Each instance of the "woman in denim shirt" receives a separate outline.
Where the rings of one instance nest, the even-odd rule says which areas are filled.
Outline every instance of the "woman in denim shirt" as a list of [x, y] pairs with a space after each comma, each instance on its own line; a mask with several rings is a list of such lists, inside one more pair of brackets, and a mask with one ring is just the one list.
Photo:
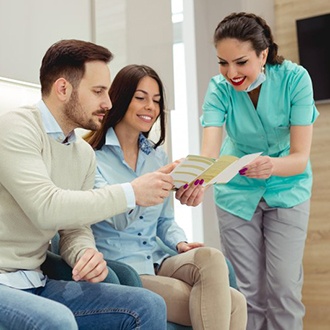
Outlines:
[[[113, 259], [127, 263], [139, 273], [144, 287], [161, 295], [167, 304], [168, 320], [183, 325], [192, 325], [194, 329], [224, 329], [243, 330], [246, 326], [246, 302], [244, 296], [236, 290], [229, 287], [227, 266], [223, 254], [217, 249], [205, 247], [200, 243], [188, 243], [185, 234], [175, 221], [170, 198], [166, 198], [163, 204], [150, 207], [136, 207], [131, 211], [105, 220], [92, 227], [98, 249], [103, 253], [105, 259]], [[155, 171], [168, 163], [167, 156], [160, 145], [165, 141], [165, 108], [163, 86], [161, 80], [152, 68], [142, 65], [129, 65], [121, 70], [115, 77], [110, 90], [110, 96], [113, 106], [104, 120], [103, 127], [89, 138], [90, 143], [96, 151], [98, 170], [96, 181], [97, 188], [108, 183], [114, 184], [130, 181], [145, 173]], [[149, 132], [158, 118], [160, 122], [160, 136], [158, 142], [154, 143], [148, 138]], [[160, 248], [156, 240], [157, 235], [169, 248], [179, 251], [177, 255], [171, 257]]]

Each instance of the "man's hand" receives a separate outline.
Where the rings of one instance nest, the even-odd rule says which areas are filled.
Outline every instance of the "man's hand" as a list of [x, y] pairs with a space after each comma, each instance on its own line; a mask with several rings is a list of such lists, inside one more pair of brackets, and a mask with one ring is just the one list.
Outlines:
[[174, 169], [182, 160], [182, 159], [178, 160], [177, 160], [162, 167], [158, 169], [158, 171], [163, 173], [167, 174], [171, 173]]
[[200, 185], [200, 182], [196, 183], [198, 184], [185, 185], [181, 187], [176, 191], [175, 198], [179, 200], [182, 205], [195, 206], [199, 205], [203, 200], [204, 196], [205, 188]]
[[136, 204], [142, 206], [152, 206], [158, 204], [163, 203], [164, 199], [169, 196], [169, 194], [173, 186], [173, 181], [172, 177], [168, 174], [164, 173], [165, 172], [170, 173], [172, 166], [174, 169], [173, 163], [163, 167], [158, 171], [146, 174], [139, 177], [131, 182], [133, 189], [135, 194]]
[[72, 271], [73, 278], [76, 282], [82, 280], [94, 283], [100, 282], [104, 280], [108, 274], [108, 270], [106, 262], [103, 258], [103, 254], [92, 248], [88, 248], [81, 257], [75, 265]]
[[203, 243], [195, 242], [190, 243], [184, 242], [179, 242], [176, 247], [178, 252], [178, 253], [182, 253], [186, 252], [195, 248], [203, 247], [204, 245]]

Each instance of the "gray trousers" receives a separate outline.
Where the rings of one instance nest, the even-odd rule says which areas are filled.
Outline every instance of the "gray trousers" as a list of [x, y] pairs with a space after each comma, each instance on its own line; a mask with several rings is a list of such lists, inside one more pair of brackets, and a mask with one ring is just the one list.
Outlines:
[[217, 213], [219, 224], [222, 248], [225, 255], [232, 263], [236, 272], [239, 289], [246, 297], [248, 304], [248, 323], [247, 330], [303, 330], [303, 317], [306, 312], [301, 300], [302, 296], [303, 275], [302, 262], [308, 224], [310, 204], [309, 200], [291, 208], [270, 208], [263, 199], [259, 204], [251, 221], [246, 221], [227, 212], [217, 207]]

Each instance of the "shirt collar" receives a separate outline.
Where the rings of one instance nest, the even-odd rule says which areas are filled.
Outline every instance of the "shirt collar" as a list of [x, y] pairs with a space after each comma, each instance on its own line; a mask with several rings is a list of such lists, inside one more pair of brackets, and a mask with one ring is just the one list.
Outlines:
[[[105, 140], [105, 145], [109, 145], [118, 146], [120, 147], [120, 144], [113, 127], [110, 127], [107, 132]], [[149, 140], [141, 133], [140, 132], [139, 139], [139, 149], [143, 152], [148, 155], [152, 150], [153, 149], [151, 144]]]
[[58, 124], [54, 117], [47, 107], [43, 100], [40, 100], [37, 104], [37, 106], [40, 111], [44, 128], [47, 134], [56, 140], [61, 143], [68, 144], [72, 143], [76, 141], [76, 136], [74, 130], [69, 133], [68, 136], [65, 136], [62, 130]]

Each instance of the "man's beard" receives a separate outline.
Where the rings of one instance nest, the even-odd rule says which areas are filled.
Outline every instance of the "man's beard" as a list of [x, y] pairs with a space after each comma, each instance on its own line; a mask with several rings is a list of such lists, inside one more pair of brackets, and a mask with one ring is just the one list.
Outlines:
[[[65, 113], [67, 119], [74, 123], [77, 128], [83, 128], [83, 129], [95, 131], [99, 129], [101, 125], [100, 124], [93, 121], [93, 118], [88, 119], [84, 110], [79, 101], [78, 93], [75, 89], [71, 95], [69, 102], [64, 106], [64, 115]], [[103, 113], [106, 111], [100, 110], [99, 110], [95, 113], [100, 112], [98, 113]]]

